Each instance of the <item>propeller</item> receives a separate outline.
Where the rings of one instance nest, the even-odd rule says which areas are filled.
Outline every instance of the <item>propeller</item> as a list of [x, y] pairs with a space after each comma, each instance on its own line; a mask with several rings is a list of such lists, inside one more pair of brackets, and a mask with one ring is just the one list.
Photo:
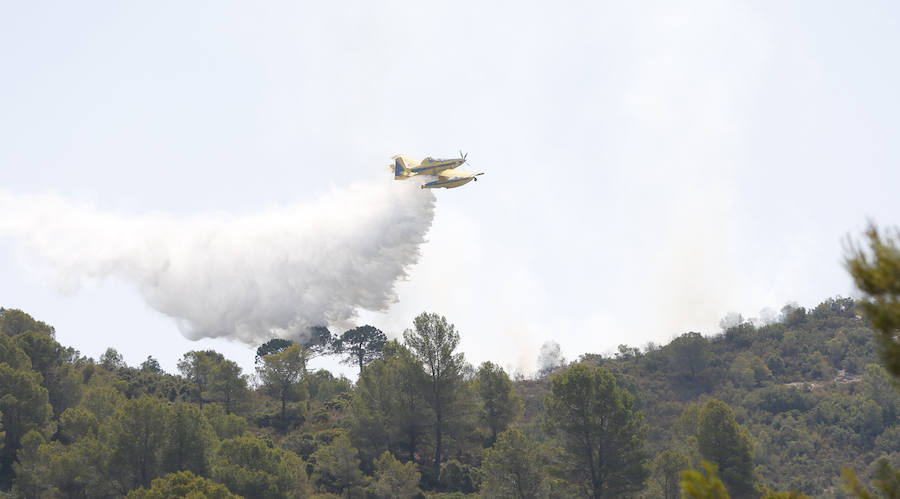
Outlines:
[[460, 157], [464, 160], [466, 159], [467, 153], [463, 153], [460, 149]]

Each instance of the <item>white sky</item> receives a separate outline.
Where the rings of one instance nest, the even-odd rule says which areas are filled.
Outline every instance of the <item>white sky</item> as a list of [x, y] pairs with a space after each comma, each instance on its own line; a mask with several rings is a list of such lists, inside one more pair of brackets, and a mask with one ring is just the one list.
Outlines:
[[[621, 343], [663, 342], [688, 330], [715, 333], [719, 318], [733, 310], [749, 316], [792, 300], [809, 307], [830, 296], [853, 293], [841, 262], [844, 237], [859, 234], [868, 217], [883, 225], [899, 225], [900, 131], [900, 4], [892, 2], [452, 2], [58, 2], [0, 2], [0, 189], [23, 194], [53, 193], [118, 214], [164, 213], [180, 218], [219, 212], [240, 215], [313, 198], [328, 190], [384, 175], [391, 154], [452, 156], [462, 147], [475, 170], [487, 172], [478, 183], [437, 193], [436, 217], [420, 262], [398, 286], [400, 301], [387, 312], [361, 317], [396, 336], [423, 310], [441, 312], [459, 327], [466, 358], [531, 371], [542, 342], [556, 339], [569, 359], [585, 352], [608, 352]], [[22, 309], [56, 326], [59, 340], [95, 357], [112, 345], [133, 365], [152, 355], [169, 371], [186, 350], [214, 347], [250, 370], [254, 349], [222, 340], [193, 342], [182, 337], [172, 320], [147, 307], [129, 283], [112, 281], [64, 295], [23, 260], [14, 240], [0, 240], [0, 306]]]

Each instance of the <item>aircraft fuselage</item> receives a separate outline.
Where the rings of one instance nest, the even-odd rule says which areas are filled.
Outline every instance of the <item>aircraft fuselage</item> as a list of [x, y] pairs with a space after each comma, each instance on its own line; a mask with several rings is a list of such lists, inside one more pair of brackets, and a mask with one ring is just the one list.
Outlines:
[[466, 161], [463, 159], [454, 159], [450, 160], [436, 160], [433, 162], [429, 162], [423, 161], [423, 164], [413, 168], [409, 168], [410, 172], [415, 175], [436, 175], [444, 170], [451, 169], [461, 165]]

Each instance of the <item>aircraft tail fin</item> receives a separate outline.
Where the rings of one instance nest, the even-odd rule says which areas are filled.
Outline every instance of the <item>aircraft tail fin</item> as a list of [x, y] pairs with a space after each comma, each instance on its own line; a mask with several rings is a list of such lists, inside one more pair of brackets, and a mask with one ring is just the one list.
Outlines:
[[395, 160], [394, 170], [395, 176], [395, 180], [409, 178], [410, 174], [409, 170], [406, 168], [405, 163], [401, 157], [396, 157]]

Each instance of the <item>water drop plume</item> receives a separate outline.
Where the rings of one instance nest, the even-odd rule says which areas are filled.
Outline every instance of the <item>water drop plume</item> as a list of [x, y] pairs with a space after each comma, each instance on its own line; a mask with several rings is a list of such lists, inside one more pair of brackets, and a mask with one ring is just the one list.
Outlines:
[[275, 336], [299, 339], [311, 326], [326, 325], [341, 327], [351, 324], [358, 309], [383, 310], [396, 300], [394, 285], [419, 258], [419, 249], [433, 221], [435, 198], [431, 191], [419, 189], [415, 183], [385, 181], [335, 189], [309, 203], [274, 207], [249, 215], [216, 214], [185, 218], [162, 214], [135, 215], [101, 210], [89, 204], [75, 202], [56, 195], [19, 194], [0, 191], [0, 237], [9, 238], [27, 261], [48, 274], [62, 291], [75, 291], [84, 285], [114, 278], [133, 284], [149, 306], [175, 319], [181, 332], [190, 339], [226, 337], [254, 345]]

